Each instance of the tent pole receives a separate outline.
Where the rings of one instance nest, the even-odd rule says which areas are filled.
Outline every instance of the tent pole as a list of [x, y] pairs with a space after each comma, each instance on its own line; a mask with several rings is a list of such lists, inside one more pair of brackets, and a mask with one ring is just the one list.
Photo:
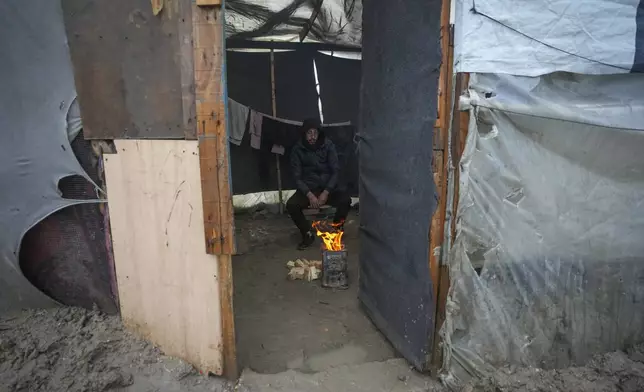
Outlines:
[[[271, 88], [272, 110], [272, 116], [277, 118], [276, 105], [275, 76], [274, 57], [274, 51], [271, 47], [270, 54], [271, 80]], [[283, 204], [282, 184], [281, 173], [280, 158], [279, 154], [275, 154], [277, 173], [278, 188], [279, 206], [279, 213], [283, 214], [284, 205]]]

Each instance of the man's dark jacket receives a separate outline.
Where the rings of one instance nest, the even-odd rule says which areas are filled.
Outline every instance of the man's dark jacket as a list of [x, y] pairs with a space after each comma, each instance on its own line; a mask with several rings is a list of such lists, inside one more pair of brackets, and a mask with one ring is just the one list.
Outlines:
[[306, 141], [306, 137], [304, 131], [302, 138], [296, 143], [291, 152], [290, 159], [291, 169], [296, 181], [297, 189], [305, 195], [310, 191], [315, 193], [325, 190], [331, 192], [337, 187], [340, 168], [338, 157], [334, 144], [330, 140], [326, 138], [323, 131], [319, 131], [318, 139], [315, 145], [311, 145]]

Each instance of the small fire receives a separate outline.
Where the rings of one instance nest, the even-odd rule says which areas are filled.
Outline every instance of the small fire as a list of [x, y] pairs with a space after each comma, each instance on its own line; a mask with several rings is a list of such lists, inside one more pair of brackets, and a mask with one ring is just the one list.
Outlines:
[[321, 238], [324, 246], [324, 250], [336, 251], [344, 250], [344, 246], [342, 242], [343, 230], [343, 222], [339, 223], [334, 223], [330, 224], [324, 221], [315, 221], [312, 225], [316, 232], [317, 236]]

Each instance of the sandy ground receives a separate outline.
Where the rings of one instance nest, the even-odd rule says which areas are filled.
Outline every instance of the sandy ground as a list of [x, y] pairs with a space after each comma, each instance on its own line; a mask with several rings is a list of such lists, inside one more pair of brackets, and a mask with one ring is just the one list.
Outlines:
[[297, 372], [292, 370], [278, 374], [259, 374], [246, 369], [238, 383], [233, 384], [216, 377], [200, 375], [192, 366], [180, 360], [164, 356], [157, 348], [125, 331], [118, 318], [77, 308], [59, 308], [49, 310], [29, 311], [10, 317], [0, 318], [0, 392], [19, 391], [53, 392], [74, 391], [111, 391], [142, 392], [154, 391], [219, 392], [239, 391], [248, 392], [280, 391], [291, 392], [308, 391], [312, 392], [345, 391], [349, 392], [386, 391], [442, 391], [438, 383], [416, 373], [401, 359], [363, 364], [338, 366], [316, 374]]
[[[321, 289], [317, 283], [286, 282], [284, 261], [293, 254], [293, 246], [297, 239], [288, 220], [277, 220], [274, 227], [280, 235], [267, 234], [265, 219], [253, 214], [253, 219], [239, 222], [239, 230], [249, 232], [244, 254], [235, 259], [235, 279], [242, 292], [235, 293], [240, 360], [246, 367], [240, 380], [234, 383], [199, 373], [190, 365], [178, 359], [165, 356], [160, 350], [124, 330], [119, 318], [77, 308], [62, 308], [26, 311], [15, 315], [0, 317], [0, 392], [19, 391], [52, 392], [75, 391], [262, 392], [395, 392], [399, 391], [447, 392], [439, 383], [412, 370], [403, 359], [396, 358], [391, 348], [359, 309], [356, 298], [357, 268], [355, 254], [351, 262], [351, 290], [329, 291]], [[586, 366], [555, 370], [527, 369], [501, 369], [491, 377], [468, 384], [461, 390], [469, 392], [548, 392], [552, 391], [589, 392], [627, 392], [644, 391], [644, 345], [625, 352], [617, 352], [596, 356]], [[357, 221], [354, 217], [347, 229], [349, 249], [357, 249]], [[313, 249], [301, 255], [313, 258], [318, 250]]]
[[546, 370], [530, 368], [526, 369], [501, 369], [493, 376], [484, 380], [471, 383], [464, 388], [463, 392], [548, 392], [555, 391], [586, 392], [637, 392], [644, 391], [644, 346], [639, 346], [623, 352], [615, 352], [596, 356], [584, 366], [552, 370]]
[[232, 391], [231, 385], [219, 379], [201, 377], [191, 366], [180, 360], [163, 356], [159, 350], [148, 343], [124, 331], [118, 318], [77, 308], [60, 308], [56, 309], [24, 312], [13, 317], [0, 320], [0, 391], [52, 391], [102, 391], [113, 390], [145, 392], [150, 391]]
[[236, 220], [239, 245], [241, 255], [233, 257], [234, 299], [239, 360], [242, 367], [251, 369], [259, 373], [276, 373], [291, 369], [303, 372], [318, 372], [343, 365], [353, 365], [396, 358], [396, 353], [387, 341], [361, 310], [358, 299], [358, 217], [353, 211], [345, 226], [345, 243], [349, 251], [349, 272], [350, 286], [348, 290], [330, 290], [322, 288], [319, 281], [290, 281], [286, 279], [288, 271], [285, 267], [287, 261], [303, 257], [312, 260], [321, 260], [319, 241], [312, 248], [305, 251], [296, 250], [299, 233], [288, 217], [266, 213], [239, 215]]
[[[353, 365], [340, 365], [315, 374], [291, 370], [277, 374], [260, 374], [246, 369], [238, 383], [233, 384], [217, 378], [200, 375], [191, 366], [180, 360], [164, 356], [158, 349], [123, 330], [119, 318], [76, 308], [60, 308], [49, 310], [31, 311], [0, 319], [0, 391], [127, 391], [241, 392], [327, 392], [331, 391], [354, 392], [395, 392], [400, 391], [445, 392], [444, 388], [436, 382], [413, 371], [403, 359], [397, 359]], [[466, 386], [462, 391], [473, 392], [548, 392], [552, 391], [591, 392], [632, 392], [644, 390], [644, 346], [626, 352], [618, 352], [597, 356], [585, 366], [546, 371], [537, 369], [500, 370], [495, 376]]]

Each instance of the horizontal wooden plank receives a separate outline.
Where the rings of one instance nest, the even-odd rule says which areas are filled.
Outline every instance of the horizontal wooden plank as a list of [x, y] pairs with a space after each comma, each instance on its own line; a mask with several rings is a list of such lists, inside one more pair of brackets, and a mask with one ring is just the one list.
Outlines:
[[221, 6], [222, 2], [222, 0], [196, 0], [197, 7], [198, 6]]

